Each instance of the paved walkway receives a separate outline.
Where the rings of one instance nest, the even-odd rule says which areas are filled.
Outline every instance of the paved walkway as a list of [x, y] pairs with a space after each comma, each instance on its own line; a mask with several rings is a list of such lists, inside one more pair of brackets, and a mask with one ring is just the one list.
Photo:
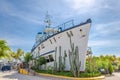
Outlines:
[[0, 72], [0, 80], [50, 80], [48, 79], [47, 79], [35, 76], [24, 75], [20, 74], [15, 71], [10, 71], [12, 72], [6, 71], [4, 72]]
[[[5, 72], [0, 72], [0, 80], [65, 80], [67, 79], [62, 79], [58, 78], [60, 79], [51, 77], [37, 76], [33, 76], [20, 74], [15, 71], [9, 71], [11, 72], [7, 71]], [[120, 80], [120, 72], [115, 72], [115, 74], [114, 72], [112, 76], [105, 77], [105, 79], [103, 80]]]
[[115, 72], [115, 74], [114, 72], [112, 76], [108, 76], [104, 78], [106, 79], [103, 80], [120, 80], [120, 72]]
[[65, 80], [67, 79], [62, 79], [58, 78], [60, 79], [51, 77], [38, 76], [26, 75], [20, 74], [15, 71], [9, 71], [11, 72], [7, 71], [3, 72], [0, 71], [0, 80]]

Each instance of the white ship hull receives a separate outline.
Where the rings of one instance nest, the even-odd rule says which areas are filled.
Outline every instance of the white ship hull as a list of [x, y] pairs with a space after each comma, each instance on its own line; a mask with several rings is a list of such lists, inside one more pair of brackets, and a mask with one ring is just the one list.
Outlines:
[[[52, 55], [54, 60], [55, 60], [55, 51], [57, 47], [57, 51], [56, 58], [57, 63], [59, 62], [59, 56], [60, 52], [59, 48], [61, 47], [61, 56], [64, 57], [64, 52], [66, 51], [67, 56], [66, 57], [65, 66], [65, 70], [69, 71], [70, 70], [69, 55], [69, 50], [71, 49], [70, 44], [70, 37], [69, 39], [68, 34], [71, 35], [72, 44], [73, 42], [75, 46], [78, 46], [79, 57], [80, 63], [81, 61], [80, 71], [84, 71], [85, 70], [85, 66], [86, 58], [88, 40], [89, 34], [91, 23], [92, 22], [87, 22], [82, 24], [81, 24], [68, 29], [58, 33], [50, 37], [41, 43], [33, 49], [32, 48], [32, 52], [31, 52], [34, 57], [35, 58], [39, 56], [46, 57], [46, 58], [50, 55]], [[47, 66], [54, 66], [54, 61], [50, 61], [52, 62], [47, 62]], [[43, 67], [44, 69], [44, 64]], [[60, 64], [58, 64], [56, 64], [58, 65]]]

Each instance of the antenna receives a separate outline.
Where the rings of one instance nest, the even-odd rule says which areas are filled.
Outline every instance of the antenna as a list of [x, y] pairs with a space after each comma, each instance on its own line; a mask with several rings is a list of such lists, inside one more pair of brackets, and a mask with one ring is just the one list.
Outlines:
[[46, 28], [50, 28], [51, 24], [50, 15], [48, 13], [48, 11], [47, 11], [44, 22], [46, 23]]

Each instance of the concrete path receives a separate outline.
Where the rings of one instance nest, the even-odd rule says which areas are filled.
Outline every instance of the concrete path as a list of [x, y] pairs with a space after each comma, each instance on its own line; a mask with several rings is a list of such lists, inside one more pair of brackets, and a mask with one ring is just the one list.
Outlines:
[[15, 71], [10, 71], [12, 72], [6, 71], [4, 72], [0, 72], [0, 80], [50, 80], [48, 79], [36, 76], [23, 75], [18, 73]]
[[[20, 74], [15, 71], [12, 71], [8, 72], [10, 71], [6, 71], [4, 72], [0, 72], [0, 80], [67, 80], [65, 79], [55, 78], [51, 77], [37, 76], [26, 75]], [[120, 80], [120, 72], [115, 72], [115, 74], [114, 72], [112, 76], [105, 77], [105, 79], [103, 80]]]
[[120, 80], [120, 72], [115, 72], [115, 74], [114, 72], [112, 76], [106, 76], [104, 80]]
[[7, 71], [3, 72], [0, 71], [0, 80], [65, 80], [67, 79], [62, 79], [58, 78], [60, 79], [51, 77], [37, 76], [27, 75], [19, 74], [18, 72], [14, 71], [9, 71], [11, 72]]

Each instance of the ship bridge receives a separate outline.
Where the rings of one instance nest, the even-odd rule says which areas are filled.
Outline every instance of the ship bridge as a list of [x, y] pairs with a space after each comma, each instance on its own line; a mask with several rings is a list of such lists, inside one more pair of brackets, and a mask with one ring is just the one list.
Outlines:
[[33, 49], [41, 43], [46, 40], [50, 37], [65, 30], [68, 28], [75, 26], [74, 25], [74, 20], [70, 20], [66, 22], [55, 27], [50, 27], [49, 25], [49, 28], [47, 24], [47, 26], [44, 31], [45, 32], [38, 32], [36, 36], [36, 41], [32, 49]]

